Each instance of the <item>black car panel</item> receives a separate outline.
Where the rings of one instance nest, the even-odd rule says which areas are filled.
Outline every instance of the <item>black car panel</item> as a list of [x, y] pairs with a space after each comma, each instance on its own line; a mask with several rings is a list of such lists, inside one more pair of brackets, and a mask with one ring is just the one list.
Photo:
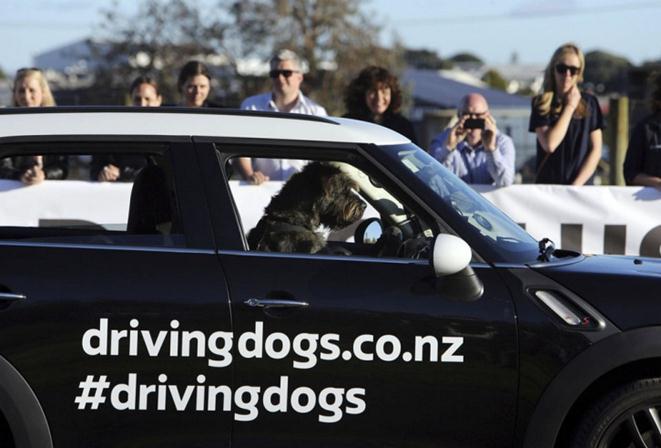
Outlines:
[[[658, 298], [660, 263], [644, 258], [586, 256], [554, 249], [547, 239], [540, 243], [430, 157], [401, 136], [372, 124], [329, 117], [322, 120], [266, 113], [169, 110], [165, 113], [104, 108], [60, 110], [1, 112], [0, 158], [58, 156], [84, 163], [95, 156], [137, 156], [142, 160], [131, 178], [110, 186], [74, 170], [70, 178], [32, 187], [2, 180], [13, 192], [67, 191], [59, 196], [34, 195], [0, 222], [0, 441], [9, 448], [76, 447], [406, 447], [616, 447], [650, 444], [659, 433], [654, 418], [661, 410], [661, 324]], [[302, 162], [301, 171], [313, 164], [343, 183], [334, 189], [323, 175], [307, 184], [325, 213], [372, 219], [375, 230], [358, 232], [360, 218], [348, 226], [321, 226], [316, 210], [300, 206], [305, 232], [290, 223], [285, 232], [321, 241], [320, 251], [271, 251], [271, 246], [249, 245], [247, 235], [268, 213], [267, 207], [297, 169], [267, 186], [248, 185], [236, 172], [238, 156]], [[62, 216], [40, 216], [40, 201], [47, 197], [64, 211]], [[448, 285], [469, 286], [482, 294], [450, 294]], [[27, 208], [38, 220], [17, 220]], [[339, 203], [337, 190], [350, 199]]]

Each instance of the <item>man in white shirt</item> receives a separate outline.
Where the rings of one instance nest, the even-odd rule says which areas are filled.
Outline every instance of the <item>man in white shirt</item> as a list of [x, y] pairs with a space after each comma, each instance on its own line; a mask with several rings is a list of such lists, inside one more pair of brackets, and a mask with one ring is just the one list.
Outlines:
[[[285, 49], [278, 52], [271, 58], [269, 75], [272, 80], [273, 86], [270, 92], [249, 97], [242, 102], [241, 109], [307, 114], [321, 116], [327, 116], [325, 109], [304, 95], [299, 89], [303, 79], [300, 59], [297, 54], [290, 50]], [[260, 159], [240, 158], [236, 167], [243, 178], [255, 184], [259, 184], [270, 179], [277, 180], [285, 180], [292, 174], [301, 170], [304, 162], [299, 160], [281, 159]]]

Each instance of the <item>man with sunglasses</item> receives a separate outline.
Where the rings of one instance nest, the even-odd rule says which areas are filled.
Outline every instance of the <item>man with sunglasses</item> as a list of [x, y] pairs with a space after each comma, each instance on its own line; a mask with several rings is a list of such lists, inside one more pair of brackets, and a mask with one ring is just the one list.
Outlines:
[[515, 149], [512, 139], [498, 130], [495, 121], [489, 112], [487, 100], [479, 93], [471, 93], [462, 98], [456, 122], [453, 126], [449, 127], [433, 139], [430, 148], [430, 153], [461, 179], [470, 184], [488, 184], [500, 187], [512, 185], [514, 176]]
[[[301, 60], [295, 52], [284, 48], [271, 57], [269, 76], [272, 81], [272, 91], [270, 92], [249, 97], [242, 102], [241, 109], [307, 114], [321, 116], [327, 116], [326, 110], [303, 94], [300, 89], [303, 77]], [[301, 170], [304, 162], [297, 160], [275, 159], [259, 159], [241, 158], [235, 166], [244, 179], [256, 184], [260, 184], [270, 179], [285, 180], [292, 174]]]

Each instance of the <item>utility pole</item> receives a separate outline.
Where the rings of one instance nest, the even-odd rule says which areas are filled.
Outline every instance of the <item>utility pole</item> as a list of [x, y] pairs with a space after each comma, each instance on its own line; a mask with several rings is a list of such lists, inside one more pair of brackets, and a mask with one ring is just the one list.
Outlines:
[[608, 141], [609, 148], [610, 176], [610, 183], [613, 185], [625, 185], [623, 170], [623, 166], [629, 139], [629, 98], [624, 95], [619, 97], [610, 99], [609, 113], [611, 130]]

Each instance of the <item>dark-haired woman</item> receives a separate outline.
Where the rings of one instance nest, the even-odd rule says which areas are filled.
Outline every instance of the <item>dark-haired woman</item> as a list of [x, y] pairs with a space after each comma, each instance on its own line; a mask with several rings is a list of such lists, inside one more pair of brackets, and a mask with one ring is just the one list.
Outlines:
[[216, 105], [211, 103], [207, 100], [211, 91], [211, 74], [207, 66], [201, 62], [193, 60], [185, 64], [180, 71], [178, 78], [177, 86], [181, 96], [181, 105], [187, 107], [213, 107]]
[[150, 107], [159, 107], [162, 103], [162, 97], [159, 90], [158, 82], [150, 76], [143, 75], [136, 78], [131, 84], [129, 90], [132, 106]]
[[402, 94], [397, 78], [384, 68], [375, 66], [368, 66], [350, 83], [345, 92], [345, 105], [347, 112], [345, 117], [372, 122], [389, 128], [405, 136], [415, 143], [418, 142], [411, 122], [399, 112], [402, 102]]
[[[97, 180], [101, 182], [132, 182], [135, 178], [140, 170], [147, 165], [147, 160], [144, 156], [129, 154], [125, 154], [105, 155], [102, 154], [98, 155], [93, 155], [90, 167], [90, 177], [93, 181]], [[141, 75], [134, 79], [129, 88], [131, 105], [141, 107], [157, 107], [161, 106], [162, 100], [158, 83], [155, 79], [147, 75]]]
[[636, 125], [631, 134], [623, 169], [626, 182], [629, 185], [649, 186], [661, 188], [661, 73], [655, 73], [654, 90], [652, 94], [651, 103], [652, 114], [646, 117]]

